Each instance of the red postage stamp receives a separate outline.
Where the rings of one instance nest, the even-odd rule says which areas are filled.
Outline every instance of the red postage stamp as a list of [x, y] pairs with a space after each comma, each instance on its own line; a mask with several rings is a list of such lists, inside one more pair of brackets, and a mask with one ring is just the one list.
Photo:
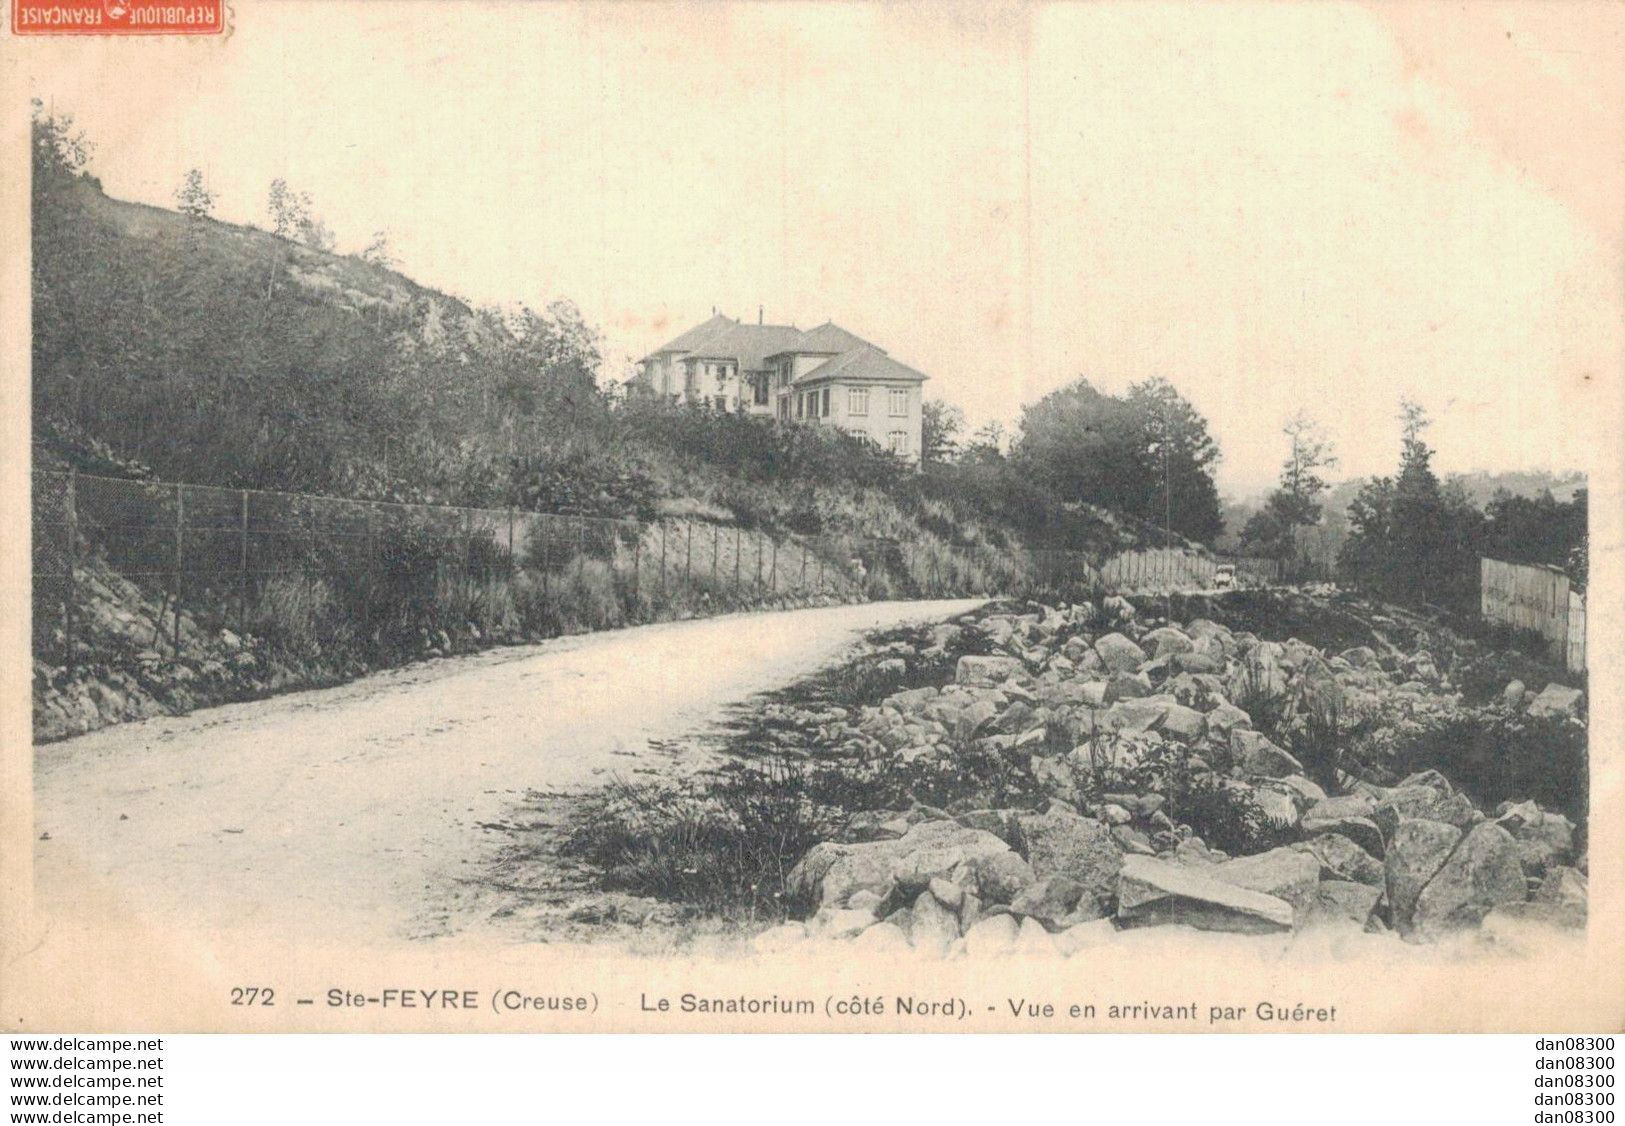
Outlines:
[[218, 34], [224, 31], [224, 0], [12, 0], [12, 33], [19, 35], [201, 35]]

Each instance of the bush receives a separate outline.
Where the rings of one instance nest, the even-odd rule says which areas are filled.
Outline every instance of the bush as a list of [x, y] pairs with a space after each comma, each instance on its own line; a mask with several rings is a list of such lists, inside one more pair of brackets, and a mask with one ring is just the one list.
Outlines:
[[731, 764], [703, 780], [663, 785], [640, 785], [617, 781], [588, 802], [578, 813], [564, 851], [601, 869], [606, 886], [666, 900], [683, 902], [720, 915], [752, 921], [782, 919], [789, 909], [784, 881], [793, 865], [814, 845], [830, 836], [840, 818], [813, 798], [803, 766], [785, 757], [772, 757], [758, 764]]
[[1402, 775], [1428, 769], [1439, 770], [1480, 807], [1491, 810], [1502, 801], [1533, 799], [1544, 808], [1558, 810], [1579, 824], [1586, 820], [1589, 802], [1587, 732], [1585, 725], [1560, 717], [1532, 716], [1522, 712], [1493, 706], [1463, 710], [1433, 719], [1395, 750], [1395, 769]]
[[1256, 854], [1286, 842], [1286, 834], [1272, 824], [1248, 787], [1231, 782], [1209, 770], [1193, 770], [1189, 750], [1165, 743], [1152, 749], [1122, 781], [1112, 780], [1111, 787], [1163, 794], [1166, 801], [1164, 811], [1174, 822], [1185, 824], [1209, 846], [1235, 856]]

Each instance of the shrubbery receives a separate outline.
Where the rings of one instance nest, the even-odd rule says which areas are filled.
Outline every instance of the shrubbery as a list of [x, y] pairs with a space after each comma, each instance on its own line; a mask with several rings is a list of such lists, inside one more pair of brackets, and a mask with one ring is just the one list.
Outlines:
[[1498, 706], [1463, 709], [1435, 717], [1409, 734], [1394, 752], [1395, 768], [1401, 775], [1432, 768], [1440, 771], [1481, 807], [1491, 809], [1504, 800], [1535, 800], [1542, 808], [1558, 810], [1580, 825], [1587, 820], [1589, 796], [1586, 727], [1567, 718], [1535, 715]]

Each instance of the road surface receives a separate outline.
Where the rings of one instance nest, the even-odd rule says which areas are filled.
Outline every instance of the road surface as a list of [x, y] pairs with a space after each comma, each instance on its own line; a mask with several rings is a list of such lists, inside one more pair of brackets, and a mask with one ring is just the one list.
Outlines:
[[578, 790], [652, 764], [676, 770], [670, 754], [650, 744], [712, 728], [727, 710], [757, 693], [785, 685], [832, 661], [866, 630], [953, 616], [979, 603], [958, 601], [874, 604], [713, 618], [581, 636], [386, 672], [346, 685], [118, 726], [36, 749], [36, 908], [47, 915], [186, 929], [241, 930], [338, 942], [382, 942], [457, 931], [459, 920], [424, 921], [443, 888], [486, 862], [492, 835], [479, 827], [502, 821], [528, 790]]

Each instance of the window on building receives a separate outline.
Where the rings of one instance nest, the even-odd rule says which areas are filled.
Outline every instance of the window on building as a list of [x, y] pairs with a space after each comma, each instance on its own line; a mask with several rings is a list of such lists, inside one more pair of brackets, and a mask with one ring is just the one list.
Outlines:
[[908, 412], [908, 391], [904, 389], [895, 389], [889, 389], [889, 416], [894, 417], [906, 417]]
[[765, 405], [769, 404], [770, 379], [766, 372], [758, 374], [753, 381], [754, 401], [755, 405]]
[[825, 387], [822, 391], [821, 416], [825, 417], [829, 416], [831, 407], [831, 388]]
[[908, 455], [908, 435], [906, 431], [899, 430], [890, 432], [889, 436], [889, 447], [892, 452], [901, 455]]
[[727, 410], [727, 396], [720, 394], [714, 397], [715, 408], [720, 412]]
[[868, 412], [868, 388], [853, 387], [848, 389], [848, 414], [854, 416], [866, 416]]
[[796, 404], [795, 417], [799, 420], [804, 418], [805, 410], [805, 392], [798, 392], [796, 395]]

